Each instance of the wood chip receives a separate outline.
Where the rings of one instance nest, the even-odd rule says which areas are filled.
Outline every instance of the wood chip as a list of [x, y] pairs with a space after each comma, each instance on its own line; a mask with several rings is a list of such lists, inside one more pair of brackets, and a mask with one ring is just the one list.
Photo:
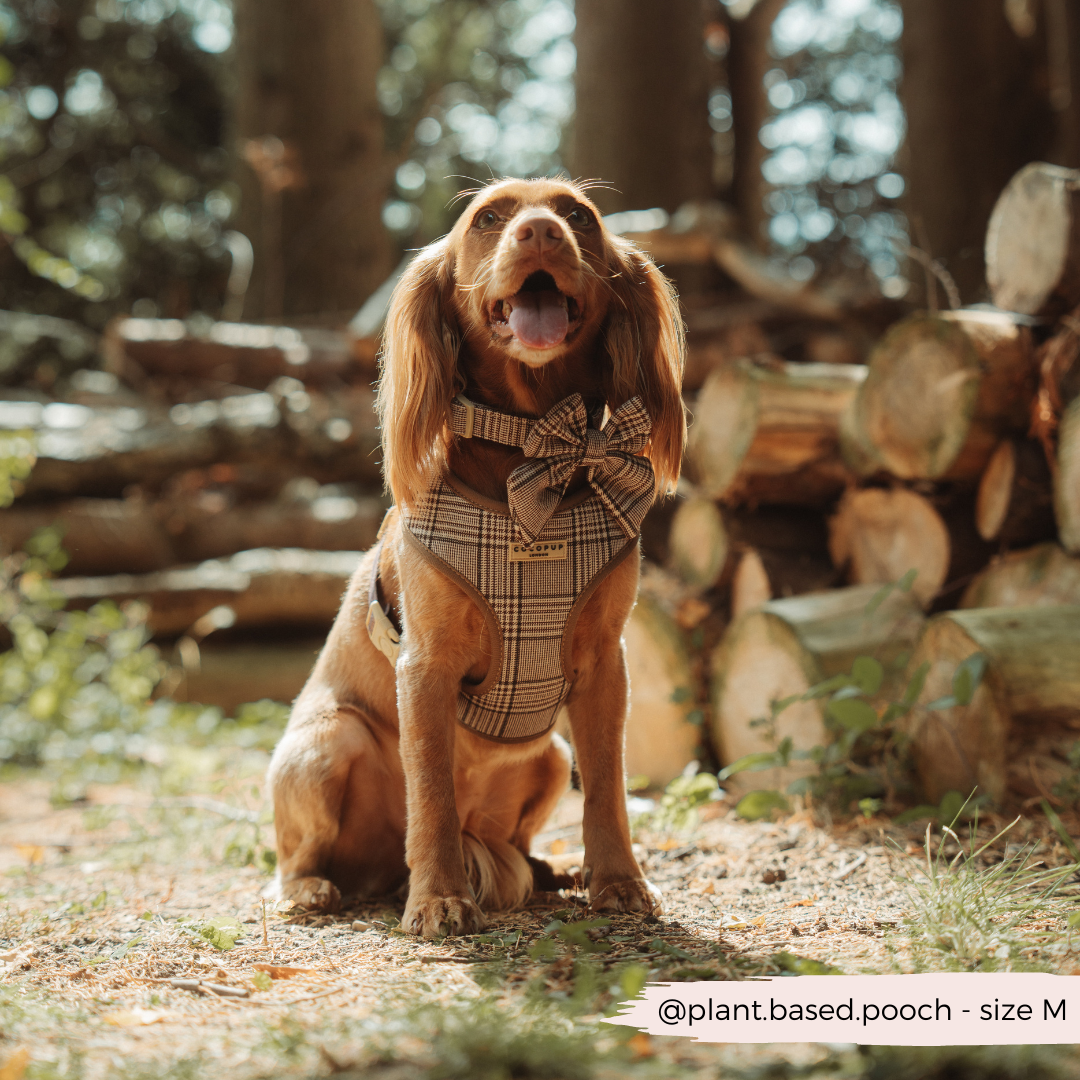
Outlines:
[[862, 852], [849, 863], [839, 868], [832, 876], [834, 881], [839, 881], [843, 880], [860, 867], [867, 862], [867, 856], [865, 852]]
[[300, 975], [317, 973], [314, 969], [293, 967], [260, 963], [257, 963], [252, 966], [256, 971], [260, 971], [269, 975], [272, 980], [289, 979]]

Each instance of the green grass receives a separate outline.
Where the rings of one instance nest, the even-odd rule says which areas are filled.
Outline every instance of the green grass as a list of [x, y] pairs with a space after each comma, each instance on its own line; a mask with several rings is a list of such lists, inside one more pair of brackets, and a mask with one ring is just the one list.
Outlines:
[[[1060, 970], [1060, 956], [1069, 950], [1071, 933], [1067, 920], [1076, 908], [1076, 897], [1063, 892], [1080, 869], [1077, 863], [1049, 869], [1036, 860], [1033, 846], [1009, 853], [993, 865], [983, 865], [982, 856], [1016, 824], [1019, 819], [979, 846], [974, 839], [977, 823], [966, 847], [951, 827], [945, 826], [935, 846], [928, 826], [926, 831], [924, 876], [912, 879], [908, 887], [914, 913], [901, 932], [909, 939], [912, 960], [917, 971], [1041, 971]], [[950, 841], [958, 845], [955, 854], [945, 854]]]

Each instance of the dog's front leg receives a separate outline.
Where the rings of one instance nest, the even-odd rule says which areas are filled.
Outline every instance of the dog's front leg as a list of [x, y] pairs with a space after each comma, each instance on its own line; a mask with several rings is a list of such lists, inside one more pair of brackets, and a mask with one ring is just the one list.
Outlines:
[[584, 873], [593, 910], [634, 911], [657, 914], [662, 910], [661, 894], [643, 875], [632, 852], [627, 811], [623, 745], [625, 721], [629, 703], [629, 690], [624, 651], [617, 639], [599, 653], [588, 670], [582, 672], [567, 703], [576, 758], [585, 797], [583, 827], [585, 854]]
[[418, 660], [403, 651], [397, 670], [401, 754], [406, 786], [406, 860], [410, 870], [409, 894], [402, 925], [406, 931], [430, 939], [444, 933], [453, 935], [477, 932], [484, 926], [484, 917], [471, 896], [463, 859], [460, 821], [456, 806], [454, 778], [455, 705], [460, 679], [442, 667]]

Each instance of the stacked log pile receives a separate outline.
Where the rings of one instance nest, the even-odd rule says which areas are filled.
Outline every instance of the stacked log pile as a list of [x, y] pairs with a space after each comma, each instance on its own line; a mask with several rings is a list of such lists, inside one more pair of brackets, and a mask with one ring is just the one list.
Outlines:
[[[796, 695], [867, 653], [889, 663], [882, 701], [925, 660], [930, 668], [918, 705], [947, 694], [952, 670], [974, 652], [986, 656], [985, 684], [969, 703], [930, 713], [916, 707], [906, 729], [927, 799], [976, 785], [998, 800], [1034, 794], [1013, 766], [1035, 723], [1080, 735], [1080, 686], [1071, 657], [1080, 654], [1080, 233], [1074, 213], [1080, 174], [1035, 164], [1014, 177], [995, 210], [987, 236], [988, 284], [996, 306], [903, 315], [895, 304], [792, 280], [738, 242], [725, 215], [708, 206], [686, 207], [664, 228], [630, 235], [675, 274], [689, 266], [728, 292], [685, 297], [690, 349], [685, 391], [692, 424], [680, 495], [652, 511], [643, 533], [648, 573], [626, 637], [632, 689], [626, 768], [663, 785], [697, 753], [725, 764], [791, 737], [794, 748], [807, 751], [834, 738], [821, 700], [802, 701], [770, 720], [771, 702]], [[60, 524], [70, 561], [59, 586], [74, 606], [106, 597], [148, 601], [151, 627], [182, 671], [169, 692], [230, 706], [268, 692], [289, 698], [298, 689], [357, 559], [374, 540], [384, 509], [372, 387], [378, 318], [365, 317], [363, 337], [325, 330], [129, 318], [111, 325], [101, 345], [106, 367], [60, 401], [27, 390], [0, 395], [0, 428], [34, 430], [40, 458], [17, 503], [0, 513], [2, 549], [15, 550], [42, 526]], [[735, 775], [731, 789], [785, 785], [813, 767], [801, 759], [763, 776]], [[915, 570], [911, 592], [895, 591], [867, 617], [870, 597]]]
[[[711, 746], [721, 765], [775, 748], [788, 736], [797, 752], [832, 741], [821, 701], [800, 701], [773, 717], [770, 706], [848, 668], [855, 654], [909, 657], [892, 676], [903, 684], [926, 662], [929, 673], [904, 728], [925, 796], [936, 803], [948, 790], [979, 791], [996, 801], [1052, 795], [1046, 783], [1034, 787], [1015, 764], [1037, 740], [1045, 759], [1049, 729], [1058, 730], [1057, 759], [1080, 733], [1080, 495], [1080, 203], [1080, 174], [1037, 164], [1022, 170], [1001, 196], [987, 234], [988, 287], [996, 306], [912, 314], [891, 325], [860, 363], [805, 363], [764, 355], [723, 359], [709, 369], [688, 401], [692, 417], [685, 483], [661, 555], [673, 576], [668, 606], [678, 613], [693, 596], [711, 606], [693, 634], [705, 655], [700, 696], [707, 701]], [[986, 657], [985, 679], [971, 701], [930, 711], [925, 706], [949, 694], [957, 665], [975, 653]], [[727, 782], [735, 791], [784, 785], [812, 767], [804, 759], [762, 774], [737, 774]], [[869, 595], [915, 570], [911, 594], [894, 593], [888, 603], [907, 603], [905, 618], [881, 605], [869, 621], [863, 614]], [[776, 538], [802, 527], [812, 574], [795, 575], [790, 549], [777, 559]], [[774, 525], [747, 540], [747, 522], [765, 518]], [[822, 569], [819, 538], [827, 534], [827, 569]]]

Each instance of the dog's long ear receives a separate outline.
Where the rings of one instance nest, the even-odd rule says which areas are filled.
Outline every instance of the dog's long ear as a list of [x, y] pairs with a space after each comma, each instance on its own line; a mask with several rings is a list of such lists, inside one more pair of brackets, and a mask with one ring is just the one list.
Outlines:
[[613, 293], [606, 328], [606, 347], [612, 363], [613, 406], [639, 394], [653, 422], [648, 452], [656, 474], [658, 493], [670, 493], [678, 480], [686, 437], [686, 422], [681, 387], [685, 358], [685, 331], [674, 288], [650, 260], [628, 242], [614, 235], [607, 238], [613, 254], [609, 283]]
[[445, 465], [449, 405], [458, 388], [456, 366], [460, 337], [450, 298], [453, 281], [452, 257], [448, 238], [428, 246], [417, 255], [394, 290], [388, 310], [380, 357], [381, 373], [377, 403], [380, 420], [386, 482], [398, 505], [409, 505], [426, 491], [432, 479]]

